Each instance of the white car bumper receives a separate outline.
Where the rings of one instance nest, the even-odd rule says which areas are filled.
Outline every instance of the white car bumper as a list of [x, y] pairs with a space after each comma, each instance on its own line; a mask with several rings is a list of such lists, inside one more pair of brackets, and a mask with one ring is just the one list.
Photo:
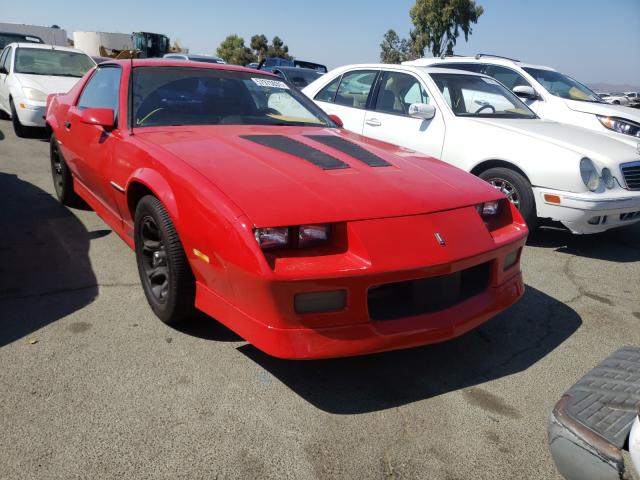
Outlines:
[[25, 126], [34, 127], [44, 127], [45, 123], [44, 118], [46, 106], [46, 102], [35, 101], [22, 98], [20, 99], [15, 99], [14, 104], [21, 124]]
[[[538, 187], [533, 187], [537, 210], [537, 216], [541, 218], [550, 218], [561, 223], [574, 233], [579, 234], [585, 234], [602, 232], [614, 228], [629, 225], [640, 221], [640, 191], [636, 192], [621, 189], [617, 189], [601, 193], [577, 193], [560, 191]], [[555, 203], [558, 199], [549, 196], [559, 197], [559, 203]]]

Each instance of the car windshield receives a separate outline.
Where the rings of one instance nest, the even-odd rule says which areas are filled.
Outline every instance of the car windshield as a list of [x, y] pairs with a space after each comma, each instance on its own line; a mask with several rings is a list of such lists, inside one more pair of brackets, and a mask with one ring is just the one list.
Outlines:
[[319, 78], [323, 75], [322, 73], [317, 71], [305, 68], [291, 68], [293, 69], [288, 69], [284, 72], [290, 82], [294, 85], [299, 88], [303, 88]]
[[572, 78], [556, 71], [524, 67], [524, 70], [528, 73], [546, 89], [550, 93], [555, 96], [566, 99], [580, 101], [602, 103], [599, 95], [584, 85]]
[[179, 125], [263, 125], [336, 127], [335, 123], [308, 99], [279, 78], [257, 73], [209, 68], [187, 67], [136, 67], [133, 74], [134, 122], [135, 127]]
[[16, 52], [14, 69], [16, 73], [55, 76], [81, 77], [90, 69], [96, 65], [90, 57], [84, 54], [75, 52], [50, 49], [18, 48]]
[[535, 114], [511, 92], [494, 79], [482, 76], [450, 73], [432, 73], [431, 75], [442, 95], [456, 116], [465, 117], [500, 118], [536, 118]]

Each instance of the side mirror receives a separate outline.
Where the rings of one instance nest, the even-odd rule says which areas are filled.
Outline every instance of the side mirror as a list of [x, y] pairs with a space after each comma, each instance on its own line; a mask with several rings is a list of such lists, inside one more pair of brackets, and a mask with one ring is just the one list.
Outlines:
[[335, 115], [336, 114], [332, 114], [328, 117], [334, 122], [341, 128], [343, 128], [344, 125], [342, 121], [339, 116]]
[[523, 85], [514, 87], [512, 91], [520, 98], [529, 99], [534, 100], [539, 98], [535, 90], [530, 86], [526, 86]]
[[111, 129], [115, 127], [114, 110], [107, 108], [88, 108], [81, 111], [80, 117], [82, 122], [86, 124], [101, 126], [107, 129]]
[[432, 104], [414, 103], [409, 106], [408, 115], [414, 118], [417, 118], [425, 120], [429, 120], [435, 117], [436, 109]]
[[4, 75], [8, 74], [8, 72], [4, 66], [0, 66], [0, 74], [6, 74]]

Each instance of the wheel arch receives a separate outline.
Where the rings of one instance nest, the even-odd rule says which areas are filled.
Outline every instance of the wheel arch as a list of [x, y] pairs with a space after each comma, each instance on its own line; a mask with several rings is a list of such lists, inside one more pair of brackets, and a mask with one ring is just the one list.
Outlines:
[[514, 163], [508, 161], [497, 159], [492, 159], [490, 160], [486, 160], [478, 164], [471, 169], [470, 173], [478, 176], [485, 171], [492, 168], [496, 168], [500, 167], [510, 169], [515, 171], [522, 175], [531, 185], [532, 182], [527, 173]]
[[166, 180], [157, 172], [147, 169], [142, 169], [135, 172], [128, 181], [125, 190], [128, 212], [132, 220], [135, 219], [135, 211], [138, 203], [145, 195], [152, 195], [162, 202], [177, 228], [179, 216], [177, 205], [174, 193]]

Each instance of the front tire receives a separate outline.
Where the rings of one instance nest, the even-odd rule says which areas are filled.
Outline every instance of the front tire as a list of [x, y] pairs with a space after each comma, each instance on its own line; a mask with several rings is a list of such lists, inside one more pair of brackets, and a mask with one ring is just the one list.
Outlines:
[[10, 107], [13, 127], [15, 132], [16, 136], [23, 138], [28, 136], [29, 132], [29, 128], [21, 124], [14, 104], [13, 99], [10, 99]]
[[74, 192], [74, 180], [70, 170], [63, 157], [55, 134], [52, 134], [50, 140], [50, 158], [52, 175], [56, 196], [62, 204], [70, 207], [77, 206], [81, 203], [81, 198]]
[[534, 195], [530, 182], [524, 176], [512, 169], [501, 167], [492, 168], [480, 173], [479, 177], [486, 181], [499, 190], [518, 208], [528, 227], [531, 231], [535, 229], [538, 221]]
[[145, 295], [150, 306], [158, 318], [168, 325], [177, 325], [195, 314], [195, 280], [174, 225], [165, 208], [155, 196], [147, 195], [139, 201], [135, 214], [134, 236], [135, 250], [139, 274]]

